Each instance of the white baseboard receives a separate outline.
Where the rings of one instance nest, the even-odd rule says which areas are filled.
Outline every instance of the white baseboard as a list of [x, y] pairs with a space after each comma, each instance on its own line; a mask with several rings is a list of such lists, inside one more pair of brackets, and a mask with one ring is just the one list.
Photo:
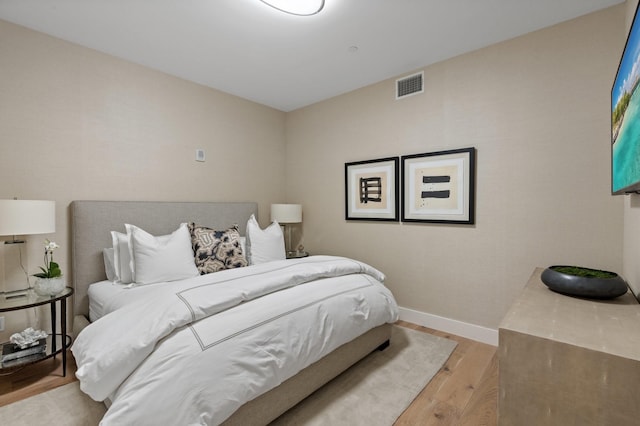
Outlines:
[[497, 330], [434, 315], [401, 307], [399, 309], [399, 319], [407, 322], [442, 331], [495, 346], [498, 346], [498, 332]]

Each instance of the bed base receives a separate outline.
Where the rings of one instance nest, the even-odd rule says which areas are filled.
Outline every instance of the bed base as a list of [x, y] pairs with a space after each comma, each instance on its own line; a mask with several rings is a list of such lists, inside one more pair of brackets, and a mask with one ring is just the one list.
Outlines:
[[390, 339], [387, 339], [387, 340], [380, 345], [379, 345], [377, 349], [378, 351], [382, 351], [386, 349], [390, 344]]

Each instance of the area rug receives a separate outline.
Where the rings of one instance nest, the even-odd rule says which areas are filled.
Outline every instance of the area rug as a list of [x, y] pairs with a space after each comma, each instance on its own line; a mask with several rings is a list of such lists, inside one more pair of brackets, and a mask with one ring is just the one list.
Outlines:
[[313, 426], [391, 426], [446, 362], [457, 344], [453, 341], [395, 325], [392, 329], [391, 345], [383, 351], [376, 351], [353, 366], [348, 370], [308, 397], [295, 407], [273, 422], [272, 426], [298, 425]]
[[[375, 426], [391, 426], [439, 370], [449, 357], [456, 345], [454, 341], [401, 327], [393, 326], [391, 344], [385, 351], [375, 351], [272, 423], [273, 426], [297, 425], [316, 426], [324, 425]], [[77, 381], [27, 399], [0, 408], [0, 421], [1, 425], [24, 426], [54, 425], [69, 426], [96, 426], [105, 412], [104, 405], [94, 401], [80, 391]]]

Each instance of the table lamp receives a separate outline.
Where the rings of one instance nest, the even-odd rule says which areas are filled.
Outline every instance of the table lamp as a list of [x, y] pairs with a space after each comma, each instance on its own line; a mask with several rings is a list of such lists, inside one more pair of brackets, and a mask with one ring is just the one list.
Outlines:
[[271, 204], [271, 220], [277, 222], [285, 227], [285, 231], [287, 234], [287, 248], [286, 246], [287, 256], [295, 252], [291, 245], [291, 226], [286, 226], [288, 225], [302, 222], [302, 206], [299, 204]]
[[[26, 257], [23, 253], [26, 242], [15, 237], [18, 236], [51, 233], [55, 232], [55, 201], [35, 200], [0, 200], [0, 236], [12, 236], [12, 239], [0, 244], [2, 252], [0, 268], [3, 273], [0, 277], [3, 282], [2, 288], [5, 298], [22, 296], [31, 287], [26, 266]], [[23, 273], [26, 279], [26, 287], [22, 288], [18, 283], [22, 282], [22, 278], [19, 278]], [[15, 289], [17, 283], [19, 288]]]

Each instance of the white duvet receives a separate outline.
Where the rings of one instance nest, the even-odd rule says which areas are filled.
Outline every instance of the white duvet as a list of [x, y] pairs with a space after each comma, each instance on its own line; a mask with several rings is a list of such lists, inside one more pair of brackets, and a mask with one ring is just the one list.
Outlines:
[[282, 261], [223, 271], [173, 283], [154, 285], [152, 292], [122, 292], [105, 306], [105, 315], [80, 333], [72, 348], [78, 366], [77, 373], [82, 390], [98, 401], [109, 399], [112, 403], [102, 421], [101, 425], [220, 424], [242, 405], [274, 387], [343, 344], [379, 325], [397, 320], [397, 306], [393, 297], [383, 284], [384, 275], [366, 264], [346, 258], [323, 256], [314, 256], [303, 259]]

